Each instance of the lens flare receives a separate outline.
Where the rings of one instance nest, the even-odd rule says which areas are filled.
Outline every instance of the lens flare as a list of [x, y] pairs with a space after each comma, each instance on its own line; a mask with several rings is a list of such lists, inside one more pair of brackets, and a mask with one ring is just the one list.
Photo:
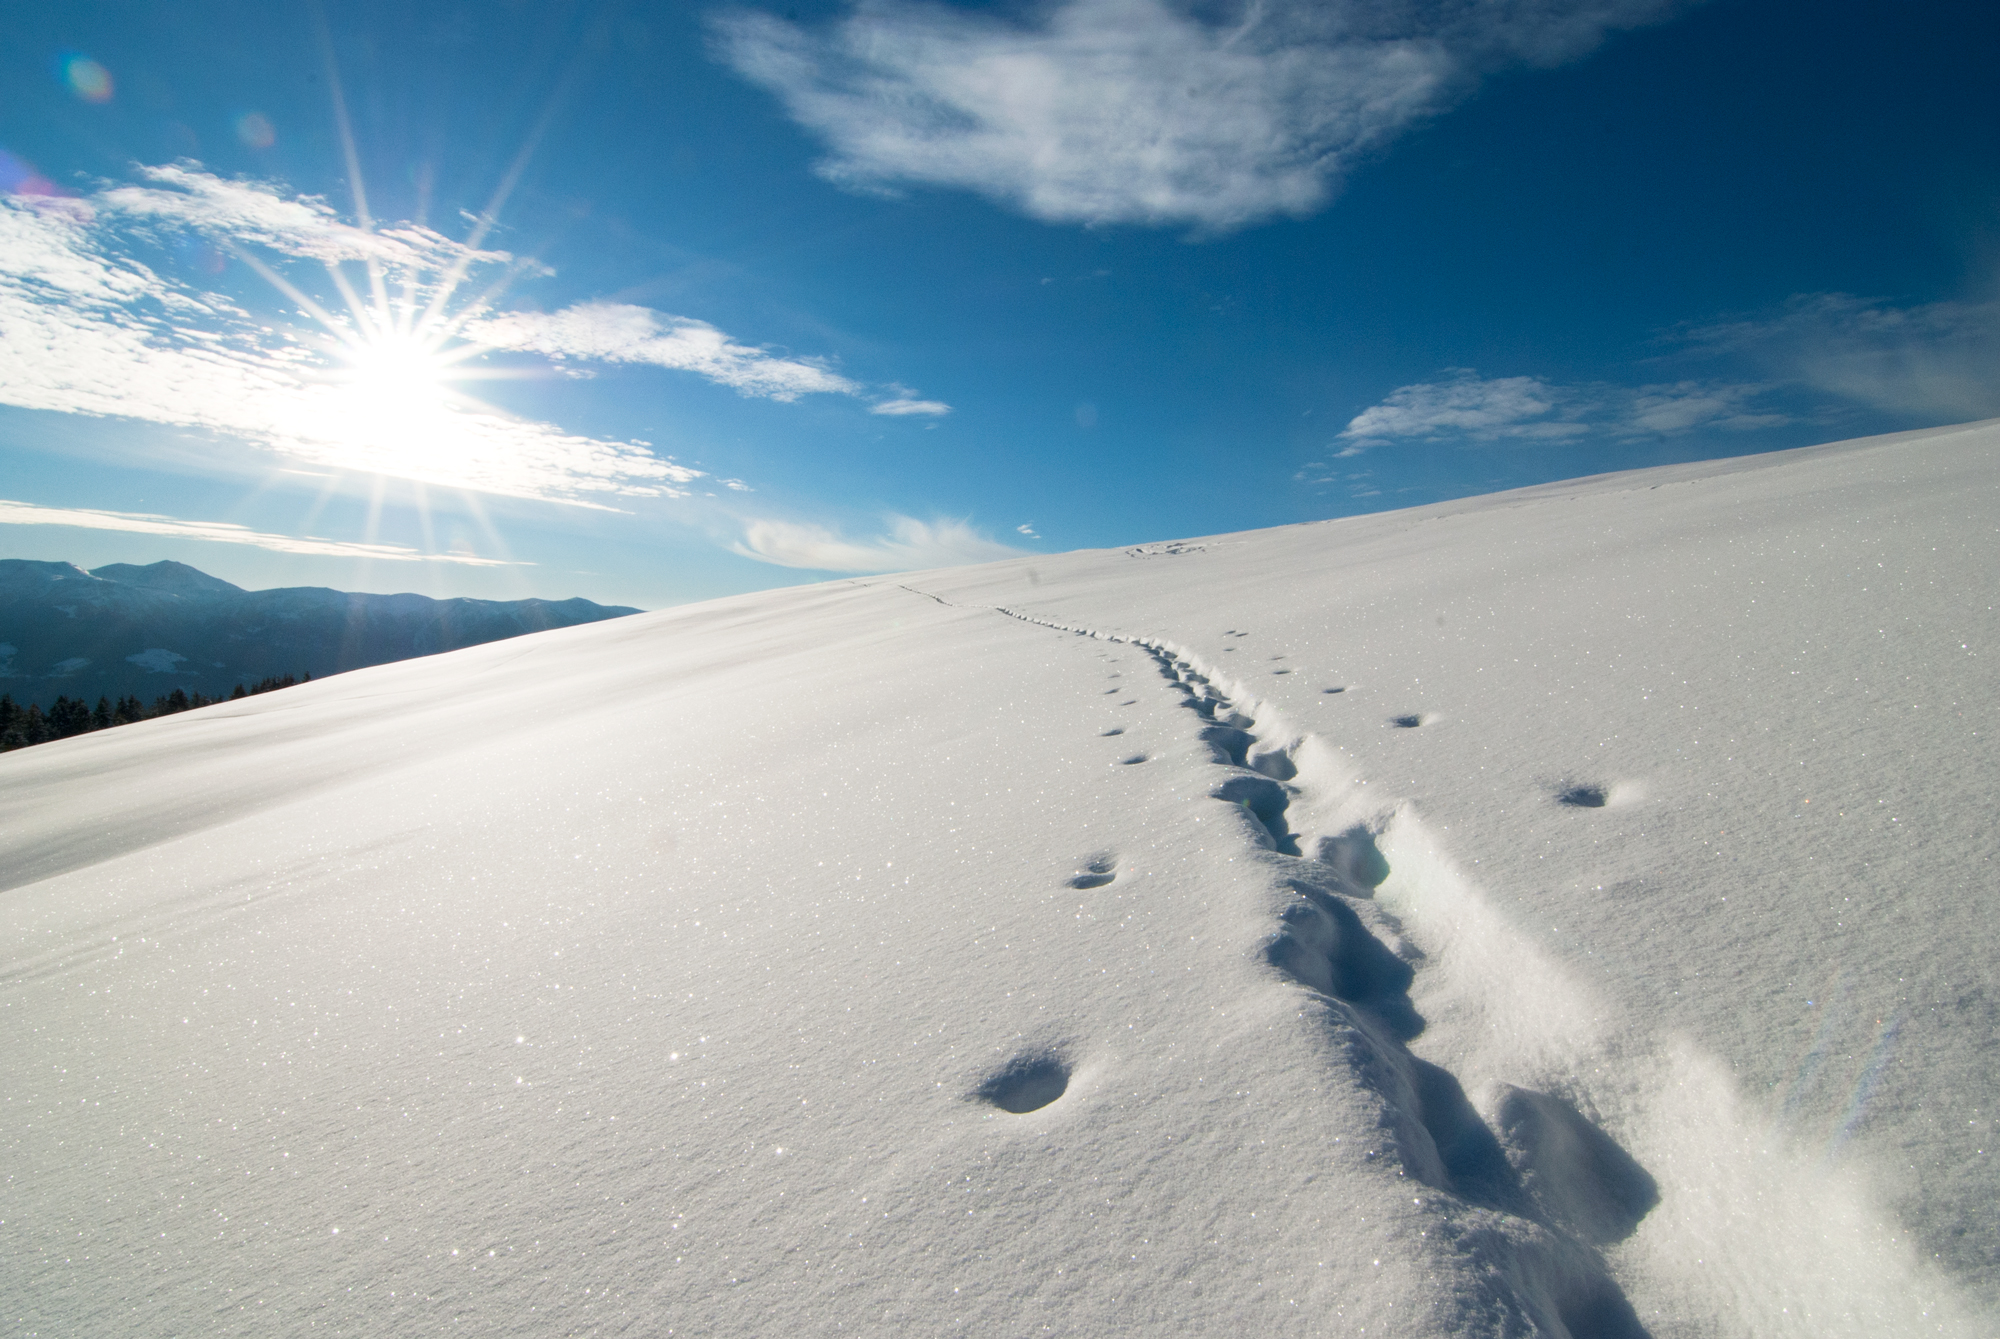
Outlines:
[[32, 196], [56, 195], [60, 193], [50, 180], [31, 164], [0, 148], [0, 192], [17, 195]]
[[270, 119], [264, 113], [252, 111], [240, 116], [235, 123], [237, 136], [242, 143], [253, 149], [268, 149], [276, 142], [276, 131]]
[[72, 55], [65, 58], [61, 64], [64, 80], [79, 99], [92, 104], [108, 103], [114, 97], [115, 85], [110, 72], [99, 62], [81, 55]]

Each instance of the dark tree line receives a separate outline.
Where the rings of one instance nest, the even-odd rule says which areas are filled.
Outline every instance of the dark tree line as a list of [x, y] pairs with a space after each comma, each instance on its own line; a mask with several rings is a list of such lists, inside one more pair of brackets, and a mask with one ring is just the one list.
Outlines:
[[[102, 695], [93, 709], [85, 700], [59, 696], [46, 713], [37, 704], [17, 705], [9, 694], [0, 694], [0, 753], [54, 740], [207, 706], [222, 700], [176, 687], [170, 694], [159, 696], [149, 706], [135, 695], [112, 700]], [[249, 687], [239, 683], [229, 695], [229, 701], [293, 686], [301, 681], [288, 674], [280, 678], [270, 676]], [[310, 682], [309, 672], [303, 681]]]

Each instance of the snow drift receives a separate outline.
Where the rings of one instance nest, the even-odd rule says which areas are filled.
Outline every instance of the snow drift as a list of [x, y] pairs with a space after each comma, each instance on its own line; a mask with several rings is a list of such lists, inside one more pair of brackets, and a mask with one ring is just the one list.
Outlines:
[[2000, 1301], [1990, 1098], [1995, 1091], [1995, 538], [2000, 509], [2000, 425], [1637, 472], [1338, 522], [758, 594], [497, 643], [0, 758], [2, 1314], [21, 1333], [1186, 1333], [1619, 1336], [1983, 1334]]

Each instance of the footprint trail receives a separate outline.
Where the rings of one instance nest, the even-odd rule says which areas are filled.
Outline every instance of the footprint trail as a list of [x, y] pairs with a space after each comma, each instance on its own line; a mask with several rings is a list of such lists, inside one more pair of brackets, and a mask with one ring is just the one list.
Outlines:
[[[1648, 1333], [1598, 1251], [1629, 1236], [1660, 1198], [1654, 1179], [1604, 1132], [1559, 1096], [1504, 1084], [1489, 1124], [1454, 1075], [1408, 1050], [1425, 1025], [1409, 994], [1424, 958], [1372, 895], [1389, 870], [1368, 826], [1315, 837], [1292, 829], [1290, 811], [1312, 782], [1301, 776], [1300, 755], [1308, 738], [1165, 642], [1056, 622], [1002, 606], [979, 606], [1052, 631], [1129, 645], [1144, 651], [1182, 708], [1190, 712], [1217, 775], [1208, 795], [1238, 811], [1246, 838], [1267, 853], [1287, 897], [1262, 953], [1266, 962], [1312, 995], [1359, 1076], [1382, 1103], [1381, 1123], [1393, 1137], [1396, 1166], [1384, 1172], [1409, 1176], [1433, 1190], [1427, 1204], [1439, 1217], [1437, 1237], [1460, 1252], [1493, 1290], [1478, 1310], [1526, 1321], [1525, 1331], [1575, 1339], [1640, 1339]], [[1111, 874], [1094, 861], [1071, 884], [1086, 888]], [[944, 604], [953, 603], [921, 590], [902, 588]]]

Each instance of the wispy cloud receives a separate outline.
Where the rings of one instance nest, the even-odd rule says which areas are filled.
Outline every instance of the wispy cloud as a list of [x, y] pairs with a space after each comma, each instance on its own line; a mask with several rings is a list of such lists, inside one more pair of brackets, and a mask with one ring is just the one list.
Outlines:
[[[13, 172], [14, 193], [0, 196], [0, 403], [63, 413], [131, 418], [229, 434], [295, 463], [406, 478], [429, 484], [589, 506], [624, 497], [681, 497], [705, 472], [678, 463], [645, 441], [602, 439], [506, 413], [463, 392], [490, 352], [535, 355], [555, 370], [591, 363], [647, 363], [688, 372], [749, 395], [787, 401], [809, 393], [867, 396], [869, 390], [814, 359], [783, 356], [741, 343], [709, 323], [624, 304], [587, 303], [549, 314], [497, 314], [479, 300], [450, 307], [457, 285], [480, 270], [503, 270], [479, 281], [490, 291], [531, 266], [498, 250], [482, 250], [413, 225], [365, 229], [342, 221], [327, 203], [264, 183], [223, 180], [190, 163], [137, 169], [138, 183], [106, 186], [89, 197], [60, 197], [40, 178]], [[270, 310], [261, 311], [140, 259], [189, 241], [240, 257], [272, 283]], [[314, 277], [335, 290], [324, 303], [308, 292]], [[367, 273], [358, 286], [340, 269], [358, 262]], [[294, 282], [288, 265], [312, 271]]]
[[890, 416], [943, 416], [952, 412], [950, 405], [940, 401], [903, 397], [880, 402], [871, 407], [870, 414]]
[[1877, 409], [1921, 415], [1944, 421], [2000, 415], [2000, 300], [1951, 301], [1903, 306], [1844, 294], [1812, 294], [1793, 297], [1781, 311], [1754, 317], [1687, 327], [1680, 335], [1698, 350], [1744, 358], [1770, 375]]
[[639, 363], [692, 372], [743, 394], [790, 402], [807, 393], [861, 394], [862, 388], [817, 360], [787, 358], [738, 343], [709, 323], [625, 304], [585, 303], [551, 313], [511, 313], [474, 320], [460, 327], [464, 338], [489, 347], [531, 352], [558, 359], [574, 358], [619, 363]]
[[49, 525], [150, 534], [175, 538], [248, 545], [275, 552], [334, 557], [355, 557], [389, 561], [436, 562], [483, 567], [524, 564], [457, 553], [429, 554], [404, 546], [360, 543], [263, 533], [231, 522], [183, 520], [164, 515], [50, 507], [0, 499], [0, 525]]
[[111, 186], [92, 197], [93, 206], [138, 220], [149, 220], [200, 231], [241, 244], [264, 247], [285, 255], [329, 262], [370, 261], [400, 269], [441, 268], [453, 264], [505, 264], [515, 259], [506, 252], [471, 248], [424, 227], [406, 224], [374, 231], [346, 224], [320, 196], [288, 196], [269, 184], [220, 178], [191, 163], [137, 167], [144, 185]]
[[1043, 220], [1093, 223], [1188, 224], [1215, 231], [1321, 207], [1352, 164], [1415, 122], [1461, 100], [1485, 71], [1517, 64], [1553, 65], [1588, 52], [1611, 30], [1648, 23], [1681, 6], [1677, 0], [1545, 0], [1536, 4], [1436, 5], [1414, 0], [1281, 0], [1218, 6], [1151, 0], [1057, 0], [1024, 21], [907, 0], [861, 0], [848, 18], [813, 30], [760, 13], [736, 11], [715, 22], [720, 54], [743, 75], [778, 95], [794, 118], [826, 140], [832, 151], [817, 169], [830, 180], [864, 190], [918, 183], [974, 190]]
[[1745, 431], [1792, 422], [1787, 414], [1754, 411], [1751, 403], [1771, 389], [1764, 383], [1731, 384], [1690, 381], [1627, 388], [1601, 383], [1564, 386], [1533, 377], [1483, 378], [1470, 369], [1450, 369], [1443, 380], [1402, 386], [1352, 419], [1338, 437], [1345, 445], [1336, 455], [1345, 458], [1394, 441], [1551, 442], [1594, 436], [1621, 438], [1674, 435], [1701, 429]]
[[1025, 552], [979, 533], [962, 521], [925, 522], [902, 516], [891, 516], [887, 533], [856, 542], [822, 526], [775, 520], [748, 521], [743, 539], [731, 546], [735, 553], [783, 567], [840, 572], [887, 572], [962, 565], [1019, 556]]

